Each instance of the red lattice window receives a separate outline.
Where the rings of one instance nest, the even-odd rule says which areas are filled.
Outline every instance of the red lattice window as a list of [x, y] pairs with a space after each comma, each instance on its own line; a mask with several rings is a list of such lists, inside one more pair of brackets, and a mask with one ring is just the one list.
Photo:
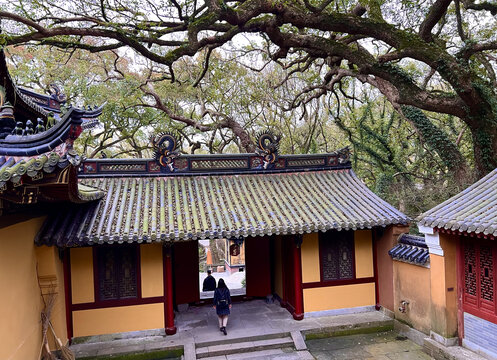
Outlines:
[[330, 281], [352, 279], [355, 279], [354, 262], [354, 240], [352, 231], [330, 231], [324, 234], [320, 234], [320, 253], [321, 275], [321, 281], [325, 282]]
[[462, 258], [464, 266], [463, 297], [464, 307], [475, 315], [487, 318], [487, 316], [497, 316], [496, 309], [494, 289], [496, 285], [495, 266], [495, 262], [497, 258], [497, 247], [491, 243], [483, 242], [477, 242], [473, 239], [462, 242]]
[[98, 278], [98, 287], [99, 300], [116, 300], [138, 298], [137, 269], [137, 250], [136, 246], [121, 246], [110, 246], [97, 248]]

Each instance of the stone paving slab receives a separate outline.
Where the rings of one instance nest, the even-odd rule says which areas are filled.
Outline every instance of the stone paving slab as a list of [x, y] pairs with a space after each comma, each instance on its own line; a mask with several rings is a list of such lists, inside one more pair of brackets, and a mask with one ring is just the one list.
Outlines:
[[291, 334], [292, 339], [294, 343], [295, 347], [297, 351], [303, 350], [307, 350], [307, 346], [302, 335], [300, 331], [292, 331]]
[[446, 347], [432, 339], [425, 337], [423, 346], [425, 351], [436, 359], [439, 360], [486, 360], [487, 358], [480, 355], [468, 349], [458, 346]]
[[409, 340], [404, 337], [399, 337], [394, 331], [374, 334], [362, 334], [329, 338], [310, 340], [306, 341], [310, 353], [317, 359], [338, 360], [357, 359], [364, 360], [368, 359], [385, 360], [427, 360], [432, 358], [424, 352], [422, 347]]

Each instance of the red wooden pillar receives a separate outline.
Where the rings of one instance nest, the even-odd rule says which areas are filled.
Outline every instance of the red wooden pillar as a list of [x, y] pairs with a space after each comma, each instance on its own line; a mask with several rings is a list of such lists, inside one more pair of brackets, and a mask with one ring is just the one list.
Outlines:
[[298, 235], [294, 238], [293, 255], [294, 284], [295, 298], [295, 309], [292, 317], [296, 320], [301, 320], [304, 318], [303, 299], [302, 275], [301, 262], [301, 253], [302, 235]]
[[173, 296], [173, 288], [172, 265], [171, 246], [163, 246], [163, 267], [164, 297], [164, 307], [165, 327], [165, 331], [167, 335], [174, 335], [177, 330], [174, 323]]
[[72, 297], [70, 260], [70, 248], [65, 248], [63, 251], [63, 265], [64, 279], [65, 305], [66, 317], [67, 337], [70, 343], [73, 336], [73, 330], [72, 307]]

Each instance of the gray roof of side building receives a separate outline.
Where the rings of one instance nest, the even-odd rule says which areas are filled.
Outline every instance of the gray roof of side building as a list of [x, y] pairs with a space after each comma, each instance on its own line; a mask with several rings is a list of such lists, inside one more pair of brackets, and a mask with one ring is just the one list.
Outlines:
[[448, 230], [486, 235], [497, 236], [497, 168], [463, 191], [444, 202], [422, 214], [417, 219], [420, 225], [428, 227]]

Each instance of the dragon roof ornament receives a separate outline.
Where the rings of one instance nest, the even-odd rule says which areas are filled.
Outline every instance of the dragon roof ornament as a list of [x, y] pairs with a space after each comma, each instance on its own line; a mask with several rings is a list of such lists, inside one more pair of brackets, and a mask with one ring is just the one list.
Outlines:
[[276, 135], [269, 131], [264, 131], [256, 134], [257, 140], [257, 146], [255, 153], [263, 158], [263, 163], [261, 166], [264, 170], [274, 168], [275, 164], [278, 159], [279, 143], [281, 139], [281, 135]]
[[176, 150], [180, 142], [178, 136], [172, 133], [164, 132], [150, 138], [153, 146], [154, 152], [154, 158], [160, 166], [168, 172], [175, 172], [174, 159], [180, 156], [180, 152]]

